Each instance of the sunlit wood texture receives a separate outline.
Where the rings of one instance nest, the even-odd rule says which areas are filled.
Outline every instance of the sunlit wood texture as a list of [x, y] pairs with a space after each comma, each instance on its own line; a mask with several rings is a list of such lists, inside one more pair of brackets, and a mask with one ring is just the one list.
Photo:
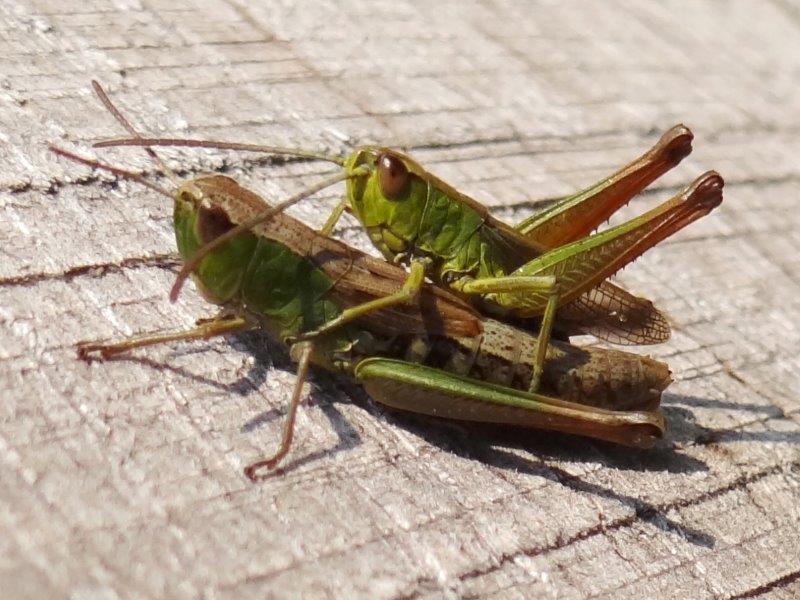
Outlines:
[[[0, 586], [5, 597], [168, 597], [359, 596], [373, 598], [574, 596], [603, 593], [620, 597], [718, 597], [799, 594], [800, 393], [800, 183], [800, 6], [795, 2], [509, 2], [257, 3], [243, 1], [139, 2], [27, 0], [2, 3], [0, 232]], [[621, 216], [637, 213], [707, 169], [717, 168], [728, 181], [722, 209], [655, 249], [619, 276], [622, 284], [657, 301], [675, 324], [672, 342], [646, 351], [669, 362], [677, 379], [663, 400], [671, 437], [655, 451], [639, 453], [556, 435], [453, 427], [390, 415], [344, 379], [317, 373], [310, 404], [302, 410], [287, 473], [253, 486], [241, 476], [242, 466], [274, 449], [294, 373], [286, 354], [261, 336], [152, 349], [121, 361], [87, 366], [75, 359], [74, 342], [188, 324], [212, 311], [190, 288], [175, 307], [165, 298], [176, 269], [168, 203], [149, 191], [56, 159], [45, 150], [48, 140], [88, 153], [90, 141], [123, 133], [90, 93], [90, 78], [100, 79], [132, 120], [147, 133], [213, 137], [336, 150], [371, 141], [405, 148], [435, 172], [513, 221], [529, 215], [533, 198], [563, 194], [596, 180], [649, 146], [669, 126], [683, 121], [696, 131], [695, 153]], [[262, 157], [190, 151], [165, 153], [180, 176], [225, 171], [276, 200], [326, 171], [320, 163], [274, 164]], [[319, 225], [340, 190], [330, 190], [295, 213]], [[156, 168], [136, 149], [103, 154], [108, 160], [152, 173]], [[365, 246], [351, 221], [336, 233]]]

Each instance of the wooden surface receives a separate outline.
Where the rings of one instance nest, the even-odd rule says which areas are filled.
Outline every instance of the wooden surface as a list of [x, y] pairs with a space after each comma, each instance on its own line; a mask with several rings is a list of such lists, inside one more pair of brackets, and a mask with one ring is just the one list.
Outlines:
[[[800, 260], [800, 127], [800, 5], [796, 2], [516, 2], [356, 2], [342, 3], [11, 0], [1, 5], [0, 116], [3, 167], [0, 176], [0, 586], [4, 597], [367, 597], [372, 598], [511, 597], [792, 597], [800, 593]], [[74, 342], [188, 324], [212, 311], [191, 288], [174, 307], [165, 298], [176, 268], [169, 204], [150, 192], [57, 159], [44, 148], [48, 140], [90, 153], [89, 142], [122, 133], [91, 94], [89, 79], [100, 79], [134, 122], [148, 132], [267, 142], [341, 151], [357, 143], [378, 142], [406, 148], [433, 171], [513, 221], [530, 213], [530, 199], [566, 193], [598, 179], [648, 147], [670, 125], [684, 121], [696, 131], [695, 153], [621, 215], [634, 215], [707, 169], [716, 168], [728, 181], [721, 209], [646, 255], [619, 277], [626, 286], [657, 301], [675, 324], [671, 343], [643, 350], [669, 362], [676, 378], [663, 401], [670, 437], [653, 452], [634, 452], [564, 436], [450, 426], [389, 414], [343, 378], [316, 373], [285, 474], [252, 486], [241, 474], [242, 466], [274, 449], [294, 372], [285, 352], [261, 335], [152, 349], [125, 360], [87, 365], [75, 359]], [[276, 165], [253, 155], [167, 151], [181, 177], [212, 169], [227, 172], [275, 200], [317, 178], [326, 168], [314, 162]], [[318, 225], [339, 192], [333, 189], [294, 213]], [[109, 161], [154, 172], [143, 152], [103, 153]], [[365, 246], [352, 221], [337, 234]]]

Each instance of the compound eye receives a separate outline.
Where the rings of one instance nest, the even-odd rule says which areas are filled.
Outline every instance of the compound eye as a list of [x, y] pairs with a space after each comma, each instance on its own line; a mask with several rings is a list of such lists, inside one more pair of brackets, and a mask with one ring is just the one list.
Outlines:
[[196, 230], [201, 244], [207, 244], [234, 227], [224, 210], [218, 207], [207, 208], [200, 205], [196, 223]]
[[377, 159], [377, 167], [381, 192], [387, 199], [396, 199], [404, 191], [409, 179], [409, 173], [403, 161], [393, 156], [386, 154], [380, 154]]

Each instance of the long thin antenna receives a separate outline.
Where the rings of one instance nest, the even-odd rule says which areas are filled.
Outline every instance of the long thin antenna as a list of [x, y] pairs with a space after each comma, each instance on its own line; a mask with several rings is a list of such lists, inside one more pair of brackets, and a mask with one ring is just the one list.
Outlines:
[[55, 144], [48, 144], [48, 148], [57, 155], [93, 168], [107, 171], [125, 179], [133, 181], [146, 187], [171, 199], [174, 197], [168, 190], [150, 182], [141, 175], [121, 168], [112, 166], [93, 159], [83, 157], [54, 145]]
[[171, 302], [175, 302], [188, 276], [194, 271], [205, 256], [233, 238], [270, 219], [290, 206], [325, 188], [342, 181], [367, 174], [365, 169], [357, 168], [352, 171], [340, 173], [322, 180], [300, 192], [293, 195], [282, 202], [243, 222], [209, 242], [197, 250], [185, 263], [171, 289], [169, 297]]
[[311, 151], [273, 146], [219, 141], [175, 138], [142, 138], [134, 135], [134, 138], [121, 138], [103, 141], [95, 143], [93, 147], [100, 148], [127, 146], [149, 146], [192, 147], [264, 153], [327, 161], [343, 166], [346, 162], [344, 158]]
[[[113, 103], [99, 82], [93, 79], [91, 83], [95, 93], [106, 108], [118, 122], [126, 130], [136, 139], [142, 139], [142, 137]], [[180, 187], [181, 182], [174, 172], [158, 154], [151, 147], [144, 147], [147, 154], [157, 162], [162, 168], [167, 176], [176, 187]]]

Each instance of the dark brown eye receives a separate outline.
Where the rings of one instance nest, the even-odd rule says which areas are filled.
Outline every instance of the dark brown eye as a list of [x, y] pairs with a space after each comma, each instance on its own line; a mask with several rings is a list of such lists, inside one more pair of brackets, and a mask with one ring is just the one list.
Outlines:
[[213, 240], [234, 227], [227, 215], [222, 209], [218, 207], [206, 208], [201, 206], [198, 210], [198, 215], [196, 223], [197, 234], [201, 243], [206, 244]]
[[381, 154], [377, 160], [377, 167], [381, 192], [387, 199], [395, 199], [404, 191], [409, 179], [409, 173], [404, 163], [399, 159], [387, 154]]

